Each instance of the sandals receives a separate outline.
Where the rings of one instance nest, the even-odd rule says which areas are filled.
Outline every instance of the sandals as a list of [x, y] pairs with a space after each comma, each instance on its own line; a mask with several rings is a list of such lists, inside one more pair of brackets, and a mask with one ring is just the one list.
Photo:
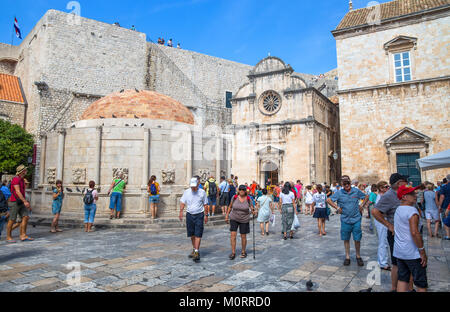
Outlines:
[[236, 254], [231, 254], [229, 257], [230, 260], [234, 260], [236, 256]]
[[381, 270], [390, 271], [391, 271], [391, 267], [387, 266], [389, 267], [382, 267]]
[[241, 254], [240, 258], [243, 259], [248, 257], [246, 256], [248, 256], [246, 252], [245, 252]]
[[24, 238], [26, 239], [21, 239], [22, 242], [30, 241], [34, 241], [34, 239], [29, 237]]
[[110, 215], [110, 220], [114, 219], [114, 216], [112, 215]]
[[358, 266], [362, 266], [360, 267], [364, 266], [364, 262], [363, 262], [362, 258], [356, 258]]
[[345, 259], [343, 266], [344, 265], [345, 266], [349, 266], [351, 262], [350, 259]]

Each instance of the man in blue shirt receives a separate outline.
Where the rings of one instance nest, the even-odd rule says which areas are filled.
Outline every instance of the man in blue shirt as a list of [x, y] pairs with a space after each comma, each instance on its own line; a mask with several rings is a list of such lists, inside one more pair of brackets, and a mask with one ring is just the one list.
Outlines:
[[[343, 189], [339, 190], [329, 198], [327, 200], [328, 204], [337, 210], [337, 213], [341, 214], [341, 238], [344, 242], [346, 257], [344, 262], [344, 266], [350, 265], [350, 238], [352, 234], [355, 242], [356, 258], [359, 266], [364, 266], [364, 263], [360, 255], [360, 250], [362, 235], [361, 223], [363, 210], [370, 197], [357, 188], [353, 188], [351, 184], [351, 180], [345, 175], [342, 180]], [[359, 200], [365, 199], [360, 207]]]

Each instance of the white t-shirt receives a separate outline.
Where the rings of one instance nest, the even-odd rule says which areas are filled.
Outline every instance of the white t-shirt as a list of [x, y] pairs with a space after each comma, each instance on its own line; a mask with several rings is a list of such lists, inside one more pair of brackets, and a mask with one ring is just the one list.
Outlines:
[[192, 189], [187, 189], [183, 194], [183, 195], [180, 201], [184, 204], [186, 205], [186, 211], [189, 213], [194, 215], [197, 214], [204, 212], [204, 205], [208, 204], [206, 193], [203, 189], [198, 189], [198, 191], [193, 193]]
[[318, 194], [320, 193], [317, 193], [313, 195], [313, 200], [315, 204], [315, 208], [326, 208], [326, 194], [324, 193]]
[[411, 206], [399, 206], [396, 210], [394, 217], [394, 225], [395, 237], [394, 250], [393, 254], [396, 258], [404, 260], [412, 260], [420, 258], [420, 254], [418, 248], [415, 244], [412, 237], [410, 229], [409, 221], [411, 217], [415, 215], [419, 215], [417, 209]]
[[280, 192], [280, 198], [282, 202], [282, 204], [292, 204], [295, 200], [295, 196], [293, 192], [289, 192], [289, 194], [287, 195], [282, 192]]
[[308, 191], [307, 191], [305, 195], [305, 203], [308, 204], [312, 204], [313, 202], [313, 197], [312, 192]]

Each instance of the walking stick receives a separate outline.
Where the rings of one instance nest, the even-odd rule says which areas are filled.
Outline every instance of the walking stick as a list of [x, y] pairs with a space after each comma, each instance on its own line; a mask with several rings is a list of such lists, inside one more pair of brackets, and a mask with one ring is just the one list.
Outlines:
[[255, 223], [254, 219], [255, 221], [255, 217], [252, 213], [253, 223], [253, 251], [254, 261], [256, 258], [255, 243]]

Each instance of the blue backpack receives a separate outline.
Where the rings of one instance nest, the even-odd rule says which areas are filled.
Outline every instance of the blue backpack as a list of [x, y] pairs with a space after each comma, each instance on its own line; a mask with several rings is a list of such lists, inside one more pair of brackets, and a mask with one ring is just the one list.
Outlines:
[[150, 187], [150, 192], [152, 196], [158, 195], [157, 194], [157, 189], [155, 184], [153, 182]]

